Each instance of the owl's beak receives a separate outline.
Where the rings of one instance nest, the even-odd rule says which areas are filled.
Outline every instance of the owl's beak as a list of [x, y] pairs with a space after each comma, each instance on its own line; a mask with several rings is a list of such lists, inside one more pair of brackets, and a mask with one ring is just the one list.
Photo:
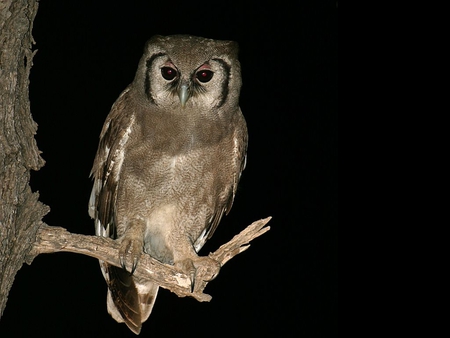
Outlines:
[[189, 85], [187, 84], [183, 84], [179, 87], [178, 92], [178, 94], [180, 101], [182, 107], [184, 107], [186, 103], [190, 96], [189, 87]]

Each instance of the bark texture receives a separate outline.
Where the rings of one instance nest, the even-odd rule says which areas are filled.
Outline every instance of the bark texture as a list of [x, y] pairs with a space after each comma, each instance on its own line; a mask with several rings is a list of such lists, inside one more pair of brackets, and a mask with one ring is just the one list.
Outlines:
[[0, 318], [3, 313], [7, 301], [7, 297], [17, 272], [25, 261], [32, 247], [43, 216], [48, 212], [49, 208], [38, 201], [38, 193], [32, 193], [29, 185], [30, 175], [30, 170], [39, 170], [45, 163], [40, 156], [34, 137], [37, 127], [31, 116], [28, 87], [29, 83], [29, 74], [33, 59], [32, 44], [32, 26], [38, 7], [37, 1], [32, 0], [0, 1], [0, 180]]

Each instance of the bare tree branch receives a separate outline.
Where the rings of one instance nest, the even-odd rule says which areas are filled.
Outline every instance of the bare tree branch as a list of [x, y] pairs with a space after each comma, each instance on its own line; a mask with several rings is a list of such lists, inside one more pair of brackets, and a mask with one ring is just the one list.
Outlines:
[[[109, 238], [94, 236], [89, 236], [70, 233], [66, 229], [59, 227], [53, 227], [46, 225], [42, 225], [38, 231], [36, 240], [33, 249], [26, 261], [30, 264], [34, 257], [42, 253], [71, 252], [87, 255], [104, 261], [115, 266], [120, 267], [119, 256], [120, 243]], [[136, 277], [144, 279], [150, 279], [162, 287], [171, 291], [181, 297], [189, 296], [201, 301], [210, 301], [211, 296], [203, 293], [204, 288], [210, 280], [207, 278], [191, 292], [191, 283], [189, 277], [172, 266], [164, 264], [143, 253], [140, 258], [138, 266], [134, 273]], [[228, 242], [223, 245], [217, 250], [208, 256], [218, 263], [219, 267], [221, 267], [236, 255], [246, 250], [250, 246], [249, 242], [265, 233], [271, 227], [263, 227], [270, 221], [271, 216], [254, 222]], [[209, 276], [206, 271], [205, 276]]]

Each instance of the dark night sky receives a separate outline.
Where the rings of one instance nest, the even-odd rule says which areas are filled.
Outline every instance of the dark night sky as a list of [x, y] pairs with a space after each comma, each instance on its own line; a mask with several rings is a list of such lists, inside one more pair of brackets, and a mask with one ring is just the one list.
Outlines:
[[[213, 296], [211, 303], [199, 303], [192, 299], [178, 298], [167, 290], [161, 289], [152, 314], [143, 327], [141, 337], [212, 336], [218, 333], [226, 336], [337, 337], [338, 308], [338, 173], [338, 10], [334, 1], [278, 1], [269, 7], [258, 2], [220, 2], [211, 7], [205, 2], [130, 1], [126, 2], [78, 1], [42, 1], [34, 25], [33, 33], [38, 51], [31, 74], [30, 97], [33, 117], [39, 126], [36, 138], [47, 164], [41, 171], [32, 173], [32, 188], [39, 191], [42, 201], [52, 208], [44, 220], [50, 225], [63, 226], [72, 232], [93, 235], [94, 226], [86, 211], [91, 185], [89, 175], [101, 128], [111, 106], [120, 93], [132, 80], [146, 40], [155, 34], [189, 34], [239, 42], [243, 81], [240, 104], [248, 124], [249, 134], [248, 162], [231, 213], [223, 219], [213, 238], [200, 252], [205, 255], [216, 249], [253, 221], [271, 215], [270, 231], [253, 242], [251, 248], [225, 265], [218, 276], [205, 291]], [[96, 260], [82, 255], [60, 253], [38, 256], [31, 266], [25, 265], [17, 274], [0, 326], [0, 337], [31, 337], [37, 334], [48, 337], [135, 337], [123, 324], [117, 324], [106, 312], [106, 286]]]

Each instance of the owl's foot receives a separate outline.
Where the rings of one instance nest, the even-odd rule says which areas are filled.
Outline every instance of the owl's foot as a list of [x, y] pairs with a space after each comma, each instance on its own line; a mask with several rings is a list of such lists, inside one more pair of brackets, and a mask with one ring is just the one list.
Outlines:
[[[119, 258], [121, 266], [124, 270], [129, 271], [133, 274], [137, 266], [140, 256], [143, 251], [143, 241], [138, 239], [124, 237], [121, 242], [119, 252]], [[130, 269], [126, 268], [130, 266]]]
[[189, 258], [179, 261], [175, 263], [175, 267], [182, 271], [190, 277], [191, 283], [191, 292], [195, 292], [198, 290], [203, 288], [204, 284], [214, 279], [218, 274], [221, 268], [220, 264], [216, 261], [206, 256], [201, 257]]

